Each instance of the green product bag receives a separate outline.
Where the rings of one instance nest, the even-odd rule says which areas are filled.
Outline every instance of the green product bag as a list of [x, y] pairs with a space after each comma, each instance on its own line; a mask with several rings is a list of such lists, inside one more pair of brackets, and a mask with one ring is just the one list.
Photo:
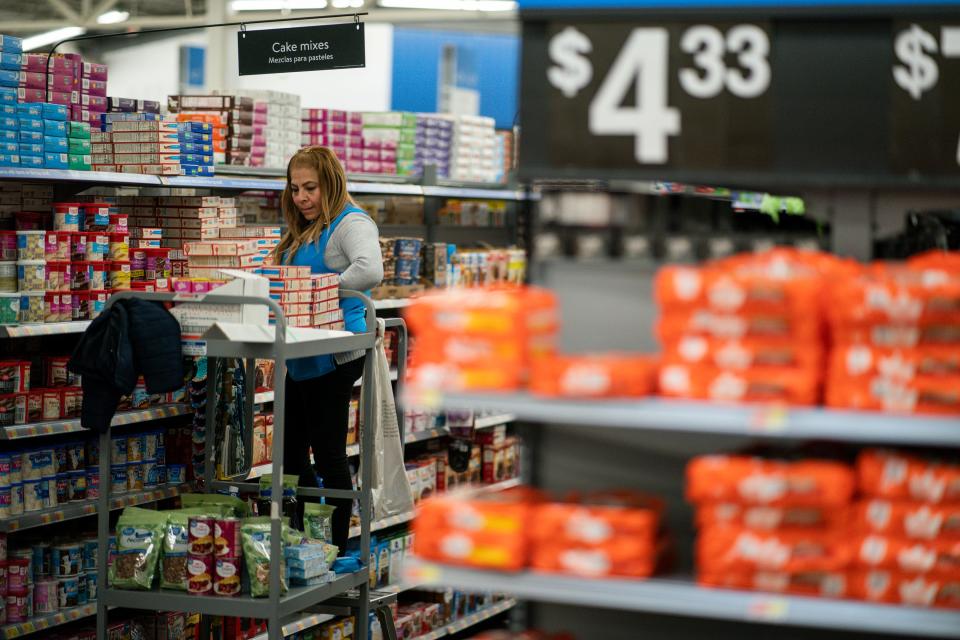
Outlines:
[[164, 534], [168, 517], [166, 513], [132, 507], [127, 507], [118, 520], [116, 530], [117, 553], [109, 572], [110, 586], [123, 589], [139, 589], [148, 590], [152, 587], [163, 542]]
[[213, 515], [217, 515], [237, 517], [250, 517], [250, 509], [246, 502], [237, 497], [218, 494], [204, 494], [190, 493], [181, 495], [181, 505], [185, 508], [200, 508], [205, 509]]
[[[271, 538], [271, 522], [269, 517], [258, 517], [244, 519], [241, 526], [241, 534], [244, 558], [249, 578], [251, 594], [254, 597], [264, 597], [269, 596], [271, 560], [270, 556]], [[285, 593], [288, 588], [285, 563], [283, 559], [284, 548], [281, 544], [281, 592]], [[288, 528], [283, 524], [282, 529]]]
[[309, 538], [328, 543], [332, 542], [332, 516], [336, 507], [332, 505], [313, 503], [306, 503], [304, 513], [305, 532]]
[[186, 591], [188, 579], [187, 568], [187, 556], [189, 543], [188, 528], [188, 522], [191, 514], [186, 510], [168, 512], [163, 544], [163, 555], [161, 563], [161, 573], [160, 588]]

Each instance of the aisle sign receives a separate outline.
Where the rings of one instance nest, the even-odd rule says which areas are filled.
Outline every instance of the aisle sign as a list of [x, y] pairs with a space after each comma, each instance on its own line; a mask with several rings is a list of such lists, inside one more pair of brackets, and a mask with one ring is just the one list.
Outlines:
[[252, 31], [242, 30], [237, 34], [239, 69], [239, 76], [365, 67], [365, 40], [363, 23], [354, 23]]
[[673, 21], [526, 21], [524, 29], [521, 172], [527, 177], [573, 177], [671, 179], [721, 184], [863, 184], [920, 182], [931, 179], [960, 185], [960, 20], [849, 19], [828, 21], [792, 18], [702, 20], [686, 17]]

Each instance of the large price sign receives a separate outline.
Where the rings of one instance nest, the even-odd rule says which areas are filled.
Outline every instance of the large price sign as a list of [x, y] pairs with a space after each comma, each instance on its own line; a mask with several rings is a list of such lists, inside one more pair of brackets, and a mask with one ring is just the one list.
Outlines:
[[702, 21], [687, 17], [682, 21], [527, 21], [524, 26], [521, 170], [529, 177], [653, 178], [753, 186], [854, 184], [861, 185], [921, 183], [960, 184], [960, 19], [954, 24], [883, 19], [831, 21], [782, 18]]

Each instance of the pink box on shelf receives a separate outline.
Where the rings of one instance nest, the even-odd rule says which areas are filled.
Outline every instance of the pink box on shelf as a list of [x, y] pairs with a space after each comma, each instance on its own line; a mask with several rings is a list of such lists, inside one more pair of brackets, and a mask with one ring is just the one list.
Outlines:
[[267, 113], [269, 105], [265, 102], [258, 102], [260, 101], [254, 103], [254, 110], [253, 108], [254, 113]]
[[41, 89], [20, 89], [21, 92], [30, 92], [25, 95], [19, 93], [20, 102], [46, 102], [68, 106], [76, 104], [73, 100], [73, 92], [65, 92], [51, 91], [48, 99], [45, 91]]
[[326, 146], [334, 147], [345, 148], [347, 141], [346, 136], [342, 135], [327, 134], [325, 137], [325, 142]]
[[394, 175], [398, 172], [397, 171], [396, 164], [394, 163], [381, 162], [381, 174]]
[[362, 112], [348, 112], [347, 122], [350, 124], [358, 125], [362, 126], [363, 122]]
[[81, 93], [81, 105], [92, 111], [105, 112], [107, 111], [107, 98], [104, 96], [91, 95], [86, 93]]
[[327, 119], [327, 109], [308, 108], [310, 109], [302, 109], [301, 114], [301, 121], [321, 121]]
[[364, 162], [361, 160], [351, 160], [346, 162], [345, 166], [347, 171], [351, 173], [360, 173], [364, 172]]
[[365, 147], [364, 143], [364, 139], [360, 136], [352, 135], [354, 136], [346, 136], [346, 146], [349, 148], [358, 149], [362, 149]]
[[71, 92], [76, 89], [74, 77], [70, 74], [57, 73], [47, 76], [47, 80], [48, 88], [54, 91]]
[[327, 110], [327, 120], [332, 122], [336, 122], [347, 123], [347, 112], [340, 110]]
[[346, 147], [341, 146], [329, 145], [329, 148], [333, 151], [335, 155], [342, 160], [347, 160], [347, 151]]
[[261, 135], [254, 135], [252, 138], [252, 148], [261, 147], [265, 149], [267, 144], [266, 137]]
[[318, 134], [322, 134], [326, 133], [326, 122], [311, 120], [309, 121], [302, 121], [302, 131], [305, 133]]
[[81, 66], [82, 77], [96, 80], [107, 81], [108, 69], [107, 65], [103, 64], [84, 62]]
[[[362, 160], [366, 159], [364, 156], [364, 151], [362, 148], [348, 147], [346, 149], [346, 155], [345, 157], [349, 160]], [[375, 158], [378, 160], [380, 158]]]
[[268, 120], [266, 112], [256, 112], [255, 110], [253, 117], [253, 123], [255, 124], [266, 125]]
[[379, 161], [366, 160], [362, 162], [363, 168], [363, 173], [383, 173], [382, 163]]
[[379, 150], [383, 148], [383, 143], [379, 140], [363, 140], [364, 146], [367, 149], [372, 149]]
[[384, 149], [379, 151], [379, 157], [382, 162], [388, 162], [395, 163], [397, 159], [396, 149]]
[[346, 122], [331, 121], [326, 123], [326, 134], [342, 135], [346, 135], [347, 131], [347, 127]]
[[370, 160], [381, 161], [381, 153], [379, 149], [363, 149], [361, 155], [363, 160]]
[[[44, 73], [48, 72], [47, 63], [48, 55], [43, 53], [25, 53], [22, 57], [22, 67], [23, 71]], [[55, 55], [50, 62], [49, 69], [50, 73], [58, 73], [73, 76], [75, 69], [75, 61], [65, 56]]]
[[107, 82], [104, 80], [98, 80], [87, 78], [82, 78], [80, 86], [81, 90], [91, 96], [106, 97], [107, 95]]
[[362, 136], [363, 132], [363, 125], [356, 123], [347, 123], [347, 127], [346, 134], [352, 136]]

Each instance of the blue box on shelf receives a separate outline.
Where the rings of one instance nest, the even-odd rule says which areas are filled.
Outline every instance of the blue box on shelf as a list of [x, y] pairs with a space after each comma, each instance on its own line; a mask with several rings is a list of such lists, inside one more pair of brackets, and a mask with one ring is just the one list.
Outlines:
[[213, 134], [213, 126], [211, 123], [187, 121], [179, 123], [179, 130], [192, 133]]
[[44, 160], [43, 156], [27, 155], [20, 155], [20, 166], [23, 168], [34, 168], [39, 169], [44, 168]]
[[0, 103], [0, 116], [7, 117], [18, 117], [17, 108], [17, 104], [12, 104]]
[[201, 133], [185, 131], [180, 131], [178, 138], [180, 143], [201, 144], [212, 144], [212, 134]]
[[67, 136], [67, 126], [65, 121], [43, 119], [42, 123], [44, 134], [47, 136], [60, 136], [66, 138]]
[[19, 87], [20, 81], [20, 71], [0, 70], [0, 86], [15, 88]]
[[20, 130], [18, 118], [14, 117], [6, 116], [0, 116], [0, 129], [11, 131], [18, 131]]
[[0, 54], [0, 69], [15, 71], [20, 71], [22, 64], [22, 56], [18, 53], [10, 53], [4, 52]]
[[0, 167], [20, 167], [20, 162], [19, 155], [11, 154], [0, 154]]
[[19, 145], [21, 156], [26, 155], [42, 157], [45, 151], [43, 144], [37, 143], [25, 143], [21, 142]]
[[54, 136], [43, 136], [43, 151], [53, 153], [68, 153], [69, 147], [68, 140], [66, 137]]
[[4, 87], [0, 87], [0, 104], [17, 104], [18, 98], [17, 90], [12, 88]]
[[22, 143], [26, 142], [29, 143], [35, 143], [42, 144], [44, 141], [44, 136], [42, 131], [19, 131], [20, 141]]
[[181, 167], [185, 176], [192, 176], [213, 177], [215, 174], [213, 165], [181, 165]]
[[40, 103], [42, 110], [42, 118], [45, 120], [66, 122], [68, 120], [69, 110], [67, 106], [65, 105], [49, 103]]
[[44, 129], [43, 119], [20, 115], [18, 118], [19, 124], [19, 129], [22, 131], [38, 131], [42, 133]]
[[8, 35], [0, 34], [0, 51], [8, 53], [22, 53], [22, 38]]
[[21, 153], [20, 145], [16, 142], [0, 141], [0, 153], [8, 155], [17, 155]]
[[17, 106], [18, 116], [42, 119], [43, 113], [42, 103], [19, 103]]
[[44, 155], [44, 167], [50, 169], [68, 169], [69, 165], [69, 158], [67, 153], [56, 153], [46, 152]]
[[0, 141], [5, 142], [19, 142], [20, 138], [19, 131], [15, 131], [7, 130], [0, 129]]

